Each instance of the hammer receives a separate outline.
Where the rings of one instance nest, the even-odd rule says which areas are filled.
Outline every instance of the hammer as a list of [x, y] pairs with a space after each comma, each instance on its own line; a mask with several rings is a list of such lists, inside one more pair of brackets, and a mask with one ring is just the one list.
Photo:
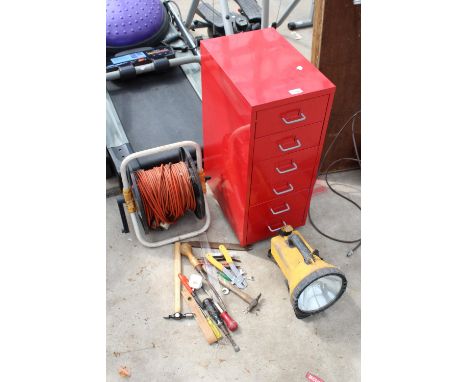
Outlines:
[[248, 304], [247, 311], [248, 312], [252, 311], [253, 308], [256, 307], [261, 296], [261, 292], [256, 298], [253, 298], [249, 295], [238, 288], [225, 281], [220, 278], [219, 280], [220, 284], [227, 288], [231, 291], [238, 296]]

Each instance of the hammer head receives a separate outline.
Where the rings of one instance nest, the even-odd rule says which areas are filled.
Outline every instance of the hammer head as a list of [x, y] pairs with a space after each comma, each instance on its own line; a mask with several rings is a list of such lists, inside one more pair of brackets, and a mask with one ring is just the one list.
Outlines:
[[255, 307], [256, 307], [261, 296], [261, 292], [254, 300], [253, 298], [249, 305], [247, 309], [247, 312], [249, 312]]

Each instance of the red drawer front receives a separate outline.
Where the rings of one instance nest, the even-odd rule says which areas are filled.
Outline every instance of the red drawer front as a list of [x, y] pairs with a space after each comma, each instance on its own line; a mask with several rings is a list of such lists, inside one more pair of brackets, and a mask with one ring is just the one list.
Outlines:
[[272, 135], [255, 140], [254, 155], [254, 162], [256, 162], [270, 158], [297, 152], [306, 148], [318, 146], [321, 134], [323, 121], [314, 124], [305, 126], [285, 132]]
[[304, 225], [305, 221], [306, 211], [308, 207], [308, 200], [309, 190], [303, 190], [275, 200], [252, 207], [249, 210], [247, 233], [247, 243], [253, 243], [260, 240], [277, 235], [280, 228], [285, 224], [289, 224], [295, 228]]
[[329, 97], [328, 95], [318, 97], [283, 105], [265, 110], [259, 111], [257, 114], [256, 130], [255, 134], [256, 138], [265, 136], [294, 129], [298, 127], [324, 120]]
[[317, 147], [301, 150], [297, 152], [266, 160], [253, 164], [252, 181], [250, 199], [250, 205], [256, 205], [275, 198], [281, 197], [299, 190], [310, 188], [317, 157]]

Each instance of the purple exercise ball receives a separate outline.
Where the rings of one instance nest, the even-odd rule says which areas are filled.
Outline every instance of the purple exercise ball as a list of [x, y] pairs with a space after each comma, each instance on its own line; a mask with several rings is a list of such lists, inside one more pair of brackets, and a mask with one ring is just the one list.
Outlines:
[[125, 48], [139, 45], [149, 40], [158, 34], [162, 29], [167, 27], [167, 20], [166, 9], [160, 0], [106, 0], [106, 43], [107, 47], [118, 48]]

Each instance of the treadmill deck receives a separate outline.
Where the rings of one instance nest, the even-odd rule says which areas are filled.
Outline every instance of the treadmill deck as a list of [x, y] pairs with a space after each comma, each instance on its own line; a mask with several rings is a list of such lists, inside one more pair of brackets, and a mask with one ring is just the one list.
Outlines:
[[[118, 146], [108, 148], [113, 160], [117, 167], [125, 155], [119, 155], [128, 151], [139, 151], [184, 140], [192, 140], [202, 145], [202, 125], [201, 100], [180, 67], [175, 67], [162, 74], [149, 73], [127, 81], [107, 81], [106, 87], [128, 140], [126, 147]], [[145, 168], [161, 163], [175, 162], [179, 161], [178, 151], [160, 154], [157, 159], [147, 158], [139, 161], [141, 166]]]

